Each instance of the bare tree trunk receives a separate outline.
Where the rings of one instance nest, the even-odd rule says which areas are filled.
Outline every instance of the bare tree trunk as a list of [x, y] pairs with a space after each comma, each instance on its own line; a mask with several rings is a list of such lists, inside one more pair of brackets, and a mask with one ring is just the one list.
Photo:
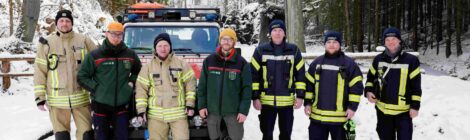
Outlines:
[[428, 11], [427, 13], [428, 17], [431, 17], [427, 20], [429, 20], [429, 23], [431, 23], [430, 28], [431, 28], [430, 39], [430, 46], [432, 50], [433, 48], [433, 37], [435, 28], [434, 21], [435, 17], [434, 16], [434, 12], [435, 10], [433, 9], [434, 4], [434, 0], [430, 0], [429, 2], [428, 0], [428, 5], [427, 7]]
[[381, 0], [381, 24], [382, 28], [385, 28], [389, 26], [390, 25], [389, 22], [389, 16], [390, 12], [389, 1], [391, 0]]
[[395, 22], [395, 12], [397, 7], [394, 6], [397, 4], [395, 4], [397, 0], [387, 0], [389, 1], [388, 5], [389, 9], [388, 16], [389, 17], [388, 24], [390, 26], [396, 27]]
[[25, 42], [32, 42], [34, 36], [37, 23], [39, 17], [40, 9], [40, 1], [38, 0], [34, 0], [28, 1], [30, 0], [26, 0], [23, 2], [22, 9], [22, 17], [20, 23], [20, 24], [17, 29], [16, 36], [18, 38]]
[[[286, 35], [288, 42], [290, 42], [297, 45], [299, 49], [303, 52], [306, 52], [305, 46], [304, 35], [304, 23], [302, 9], [302, 1], [304, 0], [289, 0], [285, 3], [287, 7], [287, 12], [285, 12], [286, 17], [287, 21], [287, 31]], [[297, 15], [295, 16], [288, 16], [290, 15]]]
[[401, 29], [404, 30], [406, 29], [407, 17], [405, 16], [407, 16], [406, 12], [407, 8], [406, 9], [407, 3], [408, 0], [402, 0], [401, 3], [400, 10], [401, 8], [400, 12], [401, 10]]
[[357, 42], [358, 40], [357, 45], [357, 47], [359, 52], [363, 52], [363, 25], [362, 27], [363, 20], [363, 16], [362, 11], [364, 7], [364, 0], [359, 0], [358, 2], [357, 0], [358, 6], [358, 21], [356, 21], [357, 23]]
[[425, 50], [427, 50], [428, 44], [427, 38], [428, 36], [428, 31], [427, 33], [428, 29], [427, 25], [428, 21], [427, 15], [426, 11], [427, 12], [428, 1], [427, 1], [424, 3], [423, 1], [422, 6], [423, 4], [422, 8], [422, 12], [421, 19], [423, 23], [423, 26], [421, 28], [423, 29], [424, 35], [424, 44]]
[[[468, 31], [470, 24], [470, 9], [465, 9], [465, 11], [463, 15], [465, 16], [461, 17], [465, 19], [464, 20], [463, 31], [466, 32]], [[466, 7], [468, 7], [466, 8], [470, 7], [470, 0], [465, 0], [465, 4], [462, 5]]]
[[436, 54], [439, 54], [440, 42], [441, 41], [443, 40], [442, 29], [443, 28], [442, 21], [443, 21], [442, 17], [442, 13], [444, 9], [443, 0], [436, 0], [437, 2], [436, 7], [437, 5], [437, 12], [434, 12], [437, 14], [436, 19], [435, 21], [437, 25], [436, 30], [436, 42], [437, 40], [436, 47]]
[[411, 8], [412, 11], [409, 12], [412, 12], [411, 17], [411, 23], [412, 33], [413, 31], [411, 38], [412, 36], [412, 47], [414, 51], [417, 51], [418, 49], [418, 37], [419, 35], [417, 30], [418, 24], [418, 9], [417, 0], [411, 0], [412, 3]]
[[9, 22], [10, 28], [9, 26], [10, 32], [10, 37], [13, 33], [13, 27], [14, 29], [13, 25], [14, 27], [13, 22], [13, 7], [14, 3], [13, 5], [13, 0], [9, 0], [9, 4], [8, 2], [9, 8]]
[[379, 3], [380, 1], [379, 0], [375, 0], [375, 13], [374, 11], [375, 15], [375, 45], [376, 47], [379, 46], [379, 39], [381, 31], [379, 30], [381, 29], [379, 23], [379, 16], [380, 12], [379, 8], [380, 10]]
[[[260, 21], [260, 25], [259, 40], [259, 44], [265, 43], [269, 42], [267, 34], [268, 34], [268, 28], [267, 28], [269, 24], [269, 20], [266, 14], [266, 11], [264, 10], [259, 13], [261, 18]], [[259, 5], [260, 3], [260, 8], [266, 9], [266, 0], [258, 0]]]
[[345, 47], [351, 46], [349, 48], [349, 50], [350, 52], [354, 52], [354, 49], [352, 45], [351, 44], [351, 38], [350, 40], [351, 32], [350, 22], [349, 11], [349, 6], [348, 1], [350, 0], [344, 0], [345, 7], [344, 11], [345, 9], [346, 23], [346, 34], [344, 35], [346, 40], [346, 44]]
[[395, 4], [395, 10], [396, 8], [395, 13], [395, 24], [394, 26], [398, 28], [400, 28], [401, 22], [401, 8], [402, 6], [401, 1], [397, 0]]
[[452, 0], [447, 0], [447, 34], [446, 47], [446, 51], [445, 51], [447, 59], [451, 54], [451, 46], [452, 28], [451, 23], [452, 25]]
[[[372, 52], [371, 46], [372, 34], [374, 33], [373, 30], [374, 28], [373, 24], [365, 24], [368, 25], [368, 46], [367, 48], [369, 52]], [[370, 12], [370, 10], [366, 10], [369, 11], [364, 13], [368, 13], [368, 21], [369, 19], [368, 23], [372, 23], [373, 19], [373, 16], [375, 12]], [[374, 5], [372, 1], [371, 3], [372, 0], [367, 0], [368, 4], [368, 8], [365, 9], [372, 9]]]
[[456, 36], [456, 40], [457, 56], [459, 56], [463, 53], [462, 50], [461, 38], [462, 28], [462, 12], [463, 14], [462, 4], [461, 0], [454, 0], [455, 16], [455, 22]]

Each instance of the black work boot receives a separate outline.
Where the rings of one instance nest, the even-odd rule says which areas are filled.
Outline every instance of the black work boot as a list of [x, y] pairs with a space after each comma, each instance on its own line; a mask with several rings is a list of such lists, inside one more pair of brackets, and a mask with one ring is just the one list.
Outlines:
[[86, 131], [83, 135], [83, 140], [94, 140], [94, 134], [93, 130], [88, 130], [90, 131]]
[[67, 131], [59, 131], [61, 132], [57, 132], [53, 135], [55, 135], [55, 139], [58, 140], [71, 140], [70, 135], [71, 134]]

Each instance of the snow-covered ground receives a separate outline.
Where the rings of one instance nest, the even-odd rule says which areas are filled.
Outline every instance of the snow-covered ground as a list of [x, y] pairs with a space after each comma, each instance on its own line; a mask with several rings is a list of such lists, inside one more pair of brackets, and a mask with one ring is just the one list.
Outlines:
[[[462, 44], [463, 54], [459, 56], [456, 55], [456, 47], [454, 46], [453, 45], [451, 49], [453, 54], [448, 58], [446, 58], [445, 53], [445, 46], [441, 45], [439, 54], [437, 55], [436, 56], [436, 51], [437, 51], [435, 47], [432, 49], [428, 48], [424, 54], [424, 50], [421, 50], [420, 54], [421, 54], [419, 58], [421, 62], [430, 65], [433, 69], [445, 72], [454, 77], [457, 77], [466, 80], [470, 80], [470, 39], [462, 40]], [[466, 32], [463, 36], [467, 38], [470, 38], [470, 32]]]

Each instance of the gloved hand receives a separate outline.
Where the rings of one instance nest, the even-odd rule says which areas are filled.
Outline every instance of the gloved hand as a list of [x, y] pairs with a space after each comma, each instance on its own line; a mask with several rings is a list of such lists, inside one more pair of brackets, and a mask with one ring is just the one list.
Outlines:
[[185, 112], [188, 116], [193, 116], [194, 114], [194, 109], [191, 107], [186, 107]]
[[207, 109], [208, 108], [204, 108], [200, 110], [199, 109], [199, 114], [201, 117], [202, 118], [206, 118], [208, 114]]
[[47, 111], [48, 106], [47, 105], [46, 101], [42, 101], [38, 103], [37, 104], [37, 108], [41, 111]]
[[146, 114], [147, 113], [140, 113], [139, 115], [138, 113], [137, 120], [138, 121], [142, 124], [146, 122], [147, 121]]

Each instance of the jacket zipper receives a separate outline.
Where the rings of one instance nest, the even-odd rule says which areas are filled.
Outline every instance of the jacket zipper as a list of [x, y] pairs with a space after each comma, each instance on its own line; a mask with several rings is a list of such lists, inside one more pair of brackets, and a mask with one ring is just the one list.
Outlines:
[[115, 58], [116, 66], [116, 79], [115, 86], [116, 84], [115, 89], [115, 100], [114, 104], [115, 110], [116, 111], [117, 104], [117, 100], [118, 96], [117, 97], [118, 85], [118, 58]]
[[[163, 61], [161, 59], [160, 64], [160, 71], [159, 69], [160, 73], [160, 77], [162, 78], [161, 81], [162, 79], [161, 83], [163, 86], [163, 72], [162, 74], [163, 70], [162, 72], [163, 68], [163, 63], [162, 65]], [[159, 96], [157, 96], [157, 92], [155, 92], [155, 95], [157, 98], [153, 103], [159, 105], [159, 106], [163, 106], [163, 101], [162, 102], [162, 104], [157, 104], [158, 102], [158, 100], [162, 100], [157, 97]], [[162, 97], [164, 95], [163, 93]], [[155, 89], [156, 91], [156, 86]]]
[[[70, 97], [71, 93], [70, 92], [68, 96], [69, 104], [70, 109], [72, 109], [71, 98]], [[65, 57], [67, 62], [66, 61], [67, 64], [65, 65], [68, 65], [68, 62], [66, 50], [67, 49], [63, 48]], [[68, 69], [65, 70], [67, 74], [68, 76]], [[57, 64], [55, 65], [58, 65], [58, 62], [56, 62]], [[72, 114], [73, 114], [73, 113], [71, 110]], [[72, 91], [73, 93], [73, 90]]]
[[219, 115], [222, 115], [222, 108], [221, 110], [222, 106], [223, 92], [224, 81], [225, 77], [224, 75], [225, 75], [226, 59], [226, 57], [224, 57], [224, 61], [221, 78], [221, 82], [220, 82], [221, 84], [219, 92], [220, 93], [219, 100]]

